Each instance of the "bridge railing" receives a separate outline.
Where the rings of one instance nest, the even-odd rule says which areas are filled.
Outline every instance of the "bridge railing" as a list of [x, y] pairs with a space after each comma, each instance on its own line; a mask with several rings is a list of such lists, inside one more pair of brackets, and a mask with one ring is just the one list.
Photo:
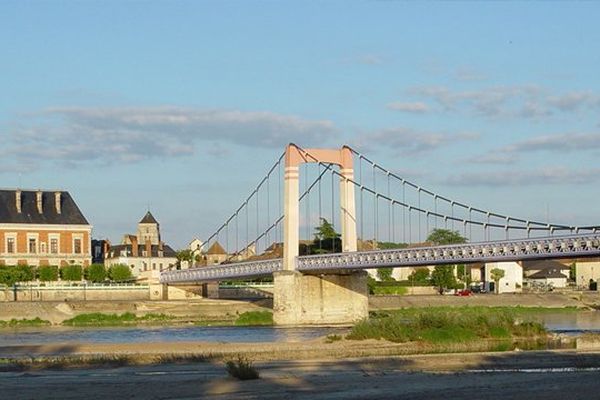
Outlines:
[[[600, 256], [600, 234], [568, 235], [567, 236], [459, 244], [451, 245], [382, 250], [302, 256], [297, 258], [297, 271], [321, 271], [341, 269], [362, 269], [388, 267], [405, 267], [450, 264], [525, 260]], [[177, 271], [164, 272], [161, 276], [161, 282], [168, 283], [233, 279], [269, 275], [282, 269], [282, 259], [254, 261]]]

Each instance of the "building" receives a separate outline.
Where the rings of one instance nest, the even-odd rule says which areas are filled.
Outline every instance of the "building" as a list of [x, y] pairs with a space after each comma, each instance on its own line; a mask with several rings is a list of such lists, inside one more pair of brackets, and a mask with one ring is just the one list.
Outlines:
[[90, 241], [92, 228], [69, 193], [65, 191], [47, 191], [37, 190], [5, 189], [0, 191], [0, 265], [30, 265], [34, 266], [53, 265], [61, 266], [72, 264], [87, 266], [91, 263]]
[[177, 263], [176, 252], [170, 247], [161, 241], [159, 224], [151, 213], [148, 211], [138, 224], [137, 235], [125, 234], [120, 245], [109, 246], [106, 253], [105, 264], [108, 267], [118, 264], [128, 265], [134, 277], [141, 280], [157, 280], [161, 271], [174, 268]]
[[[511, 262], [495, 262], [485, 263], [484, 268], [483, 275], [485, 283], [485, 288], [488, 292], [507, 293], [514, 293], [522, 291], [523, 281], [523, 268], [519, 262], [509, 261]], [[497, 288], [496, 283], [493, 279], [492, 272], [495, 269], [500, 269], [504, 271], [504, 277], [499, 280]]]

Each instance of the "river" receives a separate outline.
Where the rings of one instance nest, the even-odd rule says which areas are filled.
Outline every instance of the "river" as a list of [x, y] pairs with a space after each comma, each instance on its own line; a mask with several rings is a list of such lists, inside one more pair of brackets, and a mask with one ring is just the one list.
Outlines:
[[[137, 326], [133, 327], [81, 328], [59, 327], [21, 328], [7, 328], [0, 330], [0, 346], [43, 344], [50, 343], [118, 343], [175, 342], [189, 342], [193, 341], [237, 343], [246, 342], [300, 342], [331, 334], [343, 334], [349, 330], [345, 328], [319, 327], [296, 327], [288, 328], [268, 326], [264, 327], [238, 327], [234, 326], [220, 327], [194, 326], [155, 326], [143, 327]], [[578, 311], [576, 312], [543, 312], [532, 317], [543, 322], [550, 331], [559, 333], [576, 334], [584, 332], [600, 332], [600, 311]]]

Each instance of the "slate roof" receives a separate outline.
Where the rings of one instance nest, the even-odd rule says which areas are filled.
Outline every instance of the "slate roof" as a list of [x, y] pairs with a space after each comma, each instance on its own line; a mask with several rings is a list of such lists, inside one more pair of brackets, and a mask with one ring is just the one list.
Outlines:
[[566, 279], [568, 277], [561, 273], [559, 269], [556, 269], [552, 268], [550, 269], [543, 269], [536, 273], [528, 277], [531, 279], [558, 278], [562, 278]]
[[[122, 250], [127, 250], [127, 257], [132, 257], [132, 244], [121, 244], [119, 245], [111, 246], [107, 254], [107, 258], [120, 257]], [[163, 257], [176, 257], [176, 253], [171, 247], [167, 245], [163, 245]], [[159, 245], [151, 245], [151, 257], [158, 257]], [[146, 249], [145, 245], [141, 244], [138, 247], [138, 257], [144, 257], [142, 254]], [[109, 257], [111, 253], [114, 257]]]
[[69, 193], [65, 191], [61, 191], [61, 213], [58, 215], [55, 205], [55, 191], [46, 191], [42, 192], [42, 208], [43, 212], [40, 214], [37, 209], [36, 191], [26, 190], [21, 190], [21, 213], [17, 213], [16, 200], [16, 189], [0, 189], [0, 223], [35, 224], [80, 225], [90, 225]]
[[570, 268], [569, 266], [557, 261], [553, 260], [538, 260], [534, 261], [523, 261], [523, 268], [526, 270], [541, 270], [550, 269], [565, 270], [569, 270]]
[[148, 211], [139, 223], [149, 223], [158, 224], [158, 222], [151, 213], [152, 212]]

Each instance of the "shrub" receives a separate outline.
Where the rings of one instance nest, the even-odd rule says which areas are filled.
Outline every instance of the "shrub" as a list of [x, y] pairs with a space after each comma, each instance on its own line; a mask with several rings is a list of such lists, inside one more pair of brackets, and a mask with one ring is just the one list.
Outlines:
[[428, 285], [431, 283], [429, 282], [430, 276], [430, 272], [428, 268], [416, 268], [408, 277], [408, 281], [412, 283], [412, 284], [423, 285]]
[[48, 282], [49, 281], [54, 281], [58, 280], [59, 272], [58, 267], [56, 266], [40, 266], [38, 269], [38, 277], [40, 281]]
[[12, 286], [17, 282], [24, 282], [33, 280], [35, 275], [32, 267], [25, 265], [17, 265], [15, 266], [0, 266], [0, 283], [8, 286]]
[[99, 283], [105, 280], [107, 276], [107, 272], [105, 266], [102, 264], [91, 264], [85, 271], [85, 275], [87, 280], [95, 283]]
[[259, 372], [253, 367], [252, 362], [241, 356], [238, 356], [238, 359], [234, 361], [233, 360], [227, 361], [225, 365], [226, 369], [230, 376], [234, 377], [240, 380], [246, 380], [259, 379]]
[[269, 311], [251, 311], [249, 312], [245, 312], [240, 315], [235, 322], [235, 325], [251, 326], [254, 325], [273, 325], [273, 314]]
[[378, 269], [377, 270], [377, 277], [382, 281], [393, 281], [394, 279], [392, 276], [393, 272], [393, 268], [380, 268]]
[[82, 269], [81, 265], [67, 265], [62, 267], [61, 267], [60, 271], [61, 279], [69, 281], [79, 281], [81, 280], [83, 275], [82, 273]]
[[120, 264], [116, 264], [111, 266], [108, 270], [108, 274], [109, 278], [113, 281], [127, 281], [132, 279], [132, 274], [130, 268], [126, 265]]

